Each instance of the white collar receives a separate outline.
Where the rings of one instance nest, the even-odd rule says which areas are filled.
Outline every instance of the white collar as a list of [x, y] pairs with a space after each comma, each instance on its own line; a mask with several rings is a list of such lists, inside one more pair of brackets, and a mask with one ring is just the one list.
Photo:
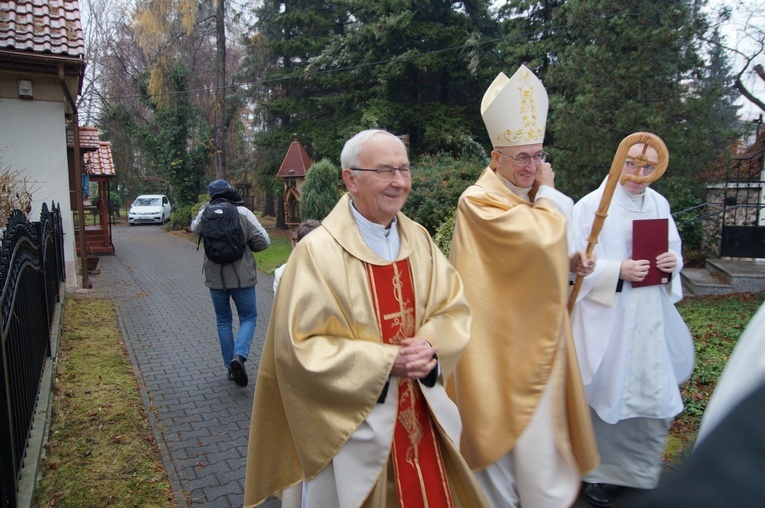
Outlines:
[[366, 218], [356, 209], [355, 205], [351, 198], [350, 203], [351, 212], [358, 227], [362, 237], [369, 248], [379, 257], [387, 261], [393, 261], [398, 255], [400, 247], [400, 239], [398, 231], [398, 222], [395, 216], [388, 229], [384, 226], [370, 221]]
[[626, 209], [636, 211], [642, 211], [644, 207], [645, 201], [647, 194], [647, 188], [638, 194], [633, 194], [627, 191], [625, 187], [619, 182], [617, 186], [618, 191], [614, 195], [617, 201]]
[[508, 188], [510, 190], [515, 194], [525, 200], [529, 201], [529, 195], [531, 188], [522, 188], [517, 186], [508, 180], [504, 176], [497, 174]]

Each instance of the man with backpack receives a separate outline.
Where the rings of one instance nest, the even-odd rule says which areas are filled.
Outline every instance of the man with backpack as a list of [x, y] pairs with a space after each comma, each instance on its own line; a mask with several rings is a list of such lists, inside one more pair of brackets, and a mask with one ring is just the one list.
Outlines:
[[[241, 387], [249, 384], [245, 366], [254, 332], [257, 317], [255, 285], [257, 281], [257, 268], [253, 253], [264, 250], [270, 246], [270, 238], [253, 213], [242, 205], [243, 201], [239, 194], [224, 180], [216, 180], [208, 185], [209, 202], [202, 206], [191, 224], [191, 231], [200, 235], [200, 242], [204, 242], [205, 255], [203, 269], [205, 277], [205, 285], [209, 288], [216, 316], [217, 329], [224, 365], [228, 371], [228, 379], [233, 380]], [[239, 320], [238, 334], [234, 341], [230, 300], [234, 300]]]

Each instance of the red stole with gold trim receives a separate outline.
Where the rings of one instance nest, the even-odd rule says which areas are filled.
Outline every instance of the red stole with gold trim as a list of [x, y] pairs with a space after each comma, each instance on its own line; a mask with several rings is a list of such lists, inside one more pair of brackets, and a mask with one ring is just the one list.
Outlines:
[[[391, 454], [394, 468], [399, 508], [454, 507], [444, 466], [436, 429], [418, 382], [403, 378], [398, 380], [398, 413]], [[384, 266], [366, 265], [377, 319], [384, 344], [400, 344], [403, 339], [414, 336], [414, 291], [408, 259]]]

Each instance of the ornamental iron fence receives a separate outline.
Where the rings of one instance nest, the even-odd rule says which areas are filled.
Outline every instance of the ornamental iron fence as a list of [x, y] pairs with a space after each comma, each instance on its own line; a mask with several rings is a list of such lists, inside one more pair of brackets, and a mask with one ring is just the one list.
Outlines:
[[40, 221], [30, 222], [20, 210], [14, 210], [8, 218], [0, 243], [0, 368], [0, 483], [0, 507], [15, 507], [17, 503], [19, 478], [24, 462], [46, 361], [51, 355], [51, 328], [56, 304], [59, 300], [61, 284], [65, 279], [62, 220], [60, 206], [52, 204], [52, 211], [43, 203]]

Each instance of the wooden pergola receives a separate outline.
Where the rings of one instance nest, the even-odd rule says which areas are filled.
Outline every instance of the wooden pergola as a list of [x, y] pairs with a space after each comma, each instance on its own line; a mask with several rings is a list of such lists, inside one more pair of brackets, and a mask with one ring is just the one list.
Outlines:
[[[94, 201], [89, 199], [83, 201], [83, 206], [86, 216], [93, 218], [93, 224], [79, 224], [79, 219], [75, 224], [75, 235], [78, 239], [83, 229], [85, 233], [85, 244], [88, 256], [95, 255], [113, 254], [115, 250], [112, 240], [111, 224], [109, 218], [109, 183], [116, 175], [111, 149], [111, 143], [97, 139], [99, 134], [98, 128], [81, 126], [79, 130], [80, 151], [82, 155], [82, 163], [83, 171], [89, 175], [91, 188], [96, 187], [98, 199]], [[67, 136], [69, 162], [72, 166], [74, 162], [74, 137], [71, 129], [68, 129]], [[77, 184], [71, 180], [76, 177], [74, 172], [70, 171], [70, 188]], [[79, 242], [77, 242], [77, 254], [81, 255]], [[76, 209], [78, 203], [71, 203], [72, 209]]]

